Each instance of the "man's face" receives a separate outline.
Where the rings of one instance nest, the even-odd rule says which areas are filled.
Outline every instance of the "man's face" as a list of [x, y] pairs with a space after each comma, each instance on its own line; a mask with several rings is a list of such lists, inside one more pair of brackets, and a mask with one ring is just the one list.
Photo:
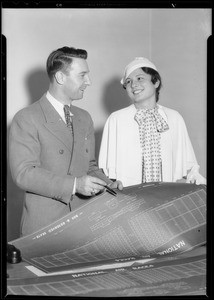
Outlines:
[[88, 73], [89, 73], [89, 69], [87, 63], [85, 59], [77, 58], [73, 58], [73, 63], [72, 61], [70, 69], [64, 76], [63, 91], [64, 95], [69, 101], [81, 99], [83, 98], [83, 93], [87, 86], [91, 84], [90, 79]]
[[147, 74], [140, 68], [135, 70], [128, 76], [128, 77], [125, 82], [126, 88], [126, 90], [129, 96], [133, 101], [134, 103], [139, 104], [139, 105], [147, 102], [148, 103], [151, 101], [155, 103], [156, 91], [157, 86], [158, 88], [159, 82], [156, 82], [154, 85], [151, 81], [151, 75]]

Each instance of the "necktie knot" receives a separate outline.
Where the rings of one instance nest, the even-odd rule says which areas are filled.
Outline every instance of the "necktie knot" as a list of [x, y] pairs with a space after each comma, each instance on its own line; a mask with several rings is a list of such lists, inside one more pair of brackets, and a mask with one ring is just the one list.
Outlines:
[[70, 114], [70, 106], [68, 105], [64, 105], [64, 112]]

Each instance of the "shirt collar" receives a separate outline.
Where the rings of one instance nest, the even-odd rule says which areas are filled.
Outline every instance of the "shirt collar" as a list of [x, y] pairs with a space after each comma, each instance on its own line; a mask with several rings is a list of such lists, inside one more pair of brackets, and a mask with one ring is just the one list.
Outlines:
[[[49, 102], [52, 104], [55, 109], [59, 114], [63, 120], [65, 120], [64, 111], [64, 105], [54, 97], [51, 95], [49, 91], [47, 91], [46, 96]], [[73, 115], [72, 112], [71, 115]]]

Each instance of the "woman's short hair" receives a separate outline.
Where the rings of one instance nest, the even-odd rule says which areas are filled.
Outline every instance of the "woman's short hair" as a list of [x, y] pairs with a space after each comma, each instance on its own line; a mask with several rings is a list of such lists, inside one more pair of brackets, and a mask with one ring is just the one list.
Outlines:
[[70, 68], [73, 58], [78, 58], [87, 59], [87, 51], [82, 49], [77, 49], [72, 47], [68, 47], [67, 46], [63, 47], [53, 51], [49, 56], [46, 63], [46, 69], [50, 80], [52, 81], [54, 76], [57, 71], [61, 70], [65, 72], [66, 74]]
[[155, 70], [151, 68], [147, 67], [142, 67], [142, 70], [147, 74], [151, 75], [151, 81], [154, 85], [157, 81], [159, 81], [159, 85], [156, 89], [156, 102], [158, 102], [159, 98], [159, 92], [162, 86], [162, 82], [160, 74]]

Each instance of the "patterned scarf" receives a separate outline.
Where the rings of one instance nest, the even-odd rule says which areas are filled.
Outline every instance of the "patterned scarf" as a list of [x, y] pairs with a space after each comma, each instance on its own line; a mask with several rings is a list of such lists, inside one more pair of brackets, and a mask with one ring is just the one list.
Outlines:
[[142, 153], [142, 182], [153, 182], [162, 181], [162, 163], [161, 159], [160, 138], [160, 133], [165, 131], [169, 129], [169, 127], [167, 123], [158, 112], [157, 105], [154, 109], [139, 109], [135, 115], [134, 119], [136, 120], [139, 126], [140, 141], [141, 145]]

